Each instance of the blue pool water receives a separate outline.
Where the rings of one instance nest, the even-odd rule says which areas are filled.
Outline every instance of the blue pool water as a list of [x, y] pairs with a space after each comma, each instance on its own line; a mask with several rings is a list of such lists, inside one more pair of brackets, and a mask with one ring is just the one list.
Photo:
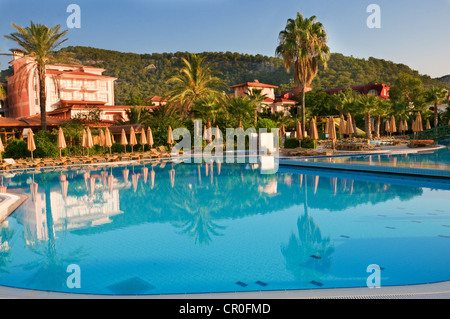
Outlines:
[[[408, 285], [450, 280], [450, 186], [447, 182], [335, 172], [306, 169], [280, 168], [276, 174], [261, 174], [257, 165], [248, 164], [216, 164], [168, 164], [160, 165], [97, 166], [46, 172], [3, 174], [3, 184], [11, 192], [26, 194], [30, 197], [0, 226], [0, 285], [25, 288], [76, 293], [112, 294], [159, 294], [354, 287], [365, 287], [370, 264], [381, 266], [381, 285]], [[68, 277], [76, 275], [80, 288], [68, 286]], [[76, 265], [80, 271], [72, 272], [71, 265]]]
[[[420, 168], [446, 170], [450, 170], [450, 149], [446, 148], [443, 148], [438, 150], [418, 151], [417, 153], [399, 154], [383, 154], [348, 156], [332, 157], [332, 161], [337, 163], [354, 164], [374, 165], [395, 166], [399, 167]], [[325, 162], [330, 160], [325, 158], [320, 158], [313, 160], [318, 162], [322, 161]]]

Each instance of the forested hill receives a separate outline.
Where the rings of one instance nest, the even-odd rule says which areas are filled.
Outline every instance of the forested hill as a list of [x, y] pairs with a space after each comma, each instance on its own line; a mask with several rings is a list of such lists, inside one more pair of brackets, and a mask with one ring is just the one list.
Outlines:
[[[73, 57], [85, 65], [100, 67], [106, 70], [104, 74], [117, 78], [115, 90], [115, 101], [117, 105], [122, 105], [133, 96], [138, 97], [150, 97], [156, 95], [164, 96], [170, 88], [165, 81], [182, 66], [181, 57], [188, 57], [188, 52], [142, 54], [120, 52], [88, 47], [75, 46], [62, 49], [63, 51], [72, 52]], [[373, 83], [385, 83], [391, 86], [400, 73], [405, 73], [421, 78], [426, 87], [447, 85], [425, 75], [421, 75], [407, 66], [376, 58], [362, 59], [348, 57], [338, 53], [332, 53], [327, 70], [321, 69], [318, 75], [312, 84], [313, 89], [323, 89]], [[205, 52], [200, 54], [206, 56], [207, 61], [214, 62], [217, 70], [221, 72], [220, 76], [228, 86], [257, 79], [261, 82], [279, 86], [279, 91], [290, 88], [292, 73], [287, 73], [280, 58], [227, 52]]]

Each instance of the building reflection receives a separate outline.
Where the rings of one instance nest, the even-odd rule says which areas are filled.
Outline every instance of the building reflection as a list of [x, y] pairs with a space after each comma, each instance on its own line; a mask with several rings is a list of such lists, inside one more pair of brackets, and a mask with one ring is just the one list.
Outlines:
[[[27, 245], [34, 245], [40, 241], [48, 241], [57, 232], [78, 230], [106, 224], [112, 222], [111, 217], [123, 213], [120, 209], [119, 189], [124, 185], [113, 178], [108, 179], [109, 176], [94, 175], [90, 175], [86, 191], [81, 193], [77, 191], [77, 187], [74, 188], [75, 192], [68, 191], [73, 183], [81, 185], [76, 179], [70, 179], [66, 175], [62, 174], [60, 178], [60, 187], [56, 186], [48, 188], [35, 182], [31, 183], [29, 189], [29, 199], [23, 203], [22, 207], [16, 211], [16, 218], [24, 227], [24, 237]], [[110, 187], [105, 191], [108, 182], [110, 183]], [[25, 188], [21, 190], [26, 194], [27, 192]], [[82, 178], [87, 178], [85, 174]]]

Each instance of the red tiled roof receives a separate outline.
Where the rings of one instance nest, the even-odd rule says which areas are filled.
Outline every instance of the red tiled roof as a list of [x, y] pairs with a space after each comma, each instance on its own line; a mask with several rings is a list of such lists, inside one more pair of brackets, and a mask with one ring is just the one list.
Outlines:
[[229, 87], [232, 88], [245, 86], [250, 87], [254, 87], [271, 88], [278, 88], [278, 86], [276, 86], [268, 84], [261, 83], [256, 81], [257, 82], [247, 82], [231, 86]]
[[57, 70], [47, 69], [46, 72], [47, 74], [62, 75], [73, 75], [82, 76], [95, 77], [110, 78], [114, 78], [108, 76], [97, 74], [85, 72], [75, 71], [61, 71]]
[[275, 103], [280, 102], [284, 103], [295, 104], [296, 102], [296, 101], [280, 97], [276, 97], [275, 99]]
[[146, 102], [151, 102], [149, 101], [156, 102], [167, 102], [168, 100], [168, 98], [164, 98], [164, 99], [160, 96], [153, 96], [155, 97], [145, 99]]

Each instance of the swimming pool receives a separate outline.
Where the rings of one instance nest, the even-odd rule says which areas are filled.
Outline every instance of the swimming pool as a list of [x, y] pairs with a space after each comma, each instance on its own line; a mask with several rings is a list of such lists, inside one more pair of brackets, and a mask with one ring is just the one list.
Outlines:
[[342, 156], [324, 159], [325, 158], [314, 159], [314, 161], [319, 162], [330, 161], [334, 163], [353, 164], [358, 164], [378, 166], [404, 167], [409, 168], [429, 169], [446, 170], [450, 170], [450, 149], [446, 148], [440, 148], [442, 149], [435, 150], [419, 151], [415, 153], [391, 154], [379, 154], [369, 155], [371, 154], [352, 156]]
[[[161, 294], [354, 287], [365, 287], [368, 276], [367, 267], [372, 264], [380, 265], [382, 286], [437, 282], [450, 279], [450, 237], [449, 183], [433, 180], [379, 176], [360, 173], [348, 173], [302, 168], [281, 167], [276, 174], [261, 174], [257, 164], [149, 164], [143, 165], [88, 166], [57, 171], [51, 170], [11, 174], [3, 181], [9, 191], [26, 194], [30, 197], [2, 224], [0, 231], [0, 285], [24, 288], [76, 293], [111, 294]], [[70, 265], [77, 265], [80, 287], [69, 287], [68, 279], [72, 274]]]

